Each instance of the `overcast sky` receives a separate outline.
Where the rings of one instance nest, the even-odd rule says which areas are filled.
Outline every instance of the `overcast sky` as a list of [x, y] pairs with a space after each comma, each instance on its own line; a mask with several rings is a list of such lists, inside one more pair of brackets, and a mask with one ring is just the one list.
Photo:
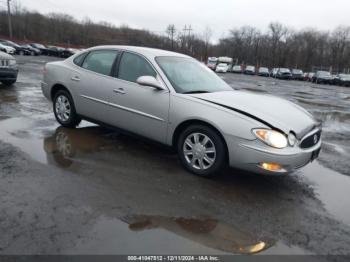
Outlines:
[[213, 30], [213, 41], [227, 34], [229, 29], [246, 25], [254, 26], [264, 30], [271, 21], [278, 21], [295, 29], [310, 27], [326, 30], [330, 30], [339, 25], [350, 25], [350, 0], [222, 0], [218, 1], [212, 0], [100, 0], [96, 1], [88, 0], [17, 0], [26, 8], [44, 13], [55, 12], [63, 12], [71, 15], [78, 19], [88, 17], [94, 21], [106, 21], [117, 25], [126, 24], [132, 27], [148, 29], [155, 32], [164, 33], [166, 26], [171, 23], [175, 24], [176, 28], [182, 30], [186, 24], [191, 24], [195, 33], [201, 34], [207, 25]]

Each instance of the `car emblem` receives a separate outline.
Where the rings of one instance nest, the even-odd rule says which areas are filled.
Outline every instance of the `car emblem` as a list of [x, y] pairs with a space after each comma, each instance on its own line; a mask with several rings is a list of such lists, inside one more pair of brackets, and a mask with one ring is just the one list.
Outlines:
[[314, 142], [314, 144], [317, 144], [318, 140], [318, 136], [315, 134], [313, 138]]

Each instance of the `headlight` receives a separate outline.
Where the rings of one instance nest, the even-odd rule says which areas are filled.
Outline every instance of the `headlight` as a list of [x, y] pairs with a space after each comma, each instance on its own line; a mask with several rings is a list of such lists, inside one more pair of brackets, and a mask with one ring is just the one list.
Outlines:
[[273, 147], [281, 149], [282, 148], [284, 148], [288, 146], [288, 142], [287, 137], [283, 134], [277, 131], [268, 129], [254, 129], [253, 132], [257, 138], [258, 138], [266, 144]]
[[15, 59], [11, 59], [10, 61], [9, 59], [9, 66], [15, 66], [16, 64], [16, 60]]

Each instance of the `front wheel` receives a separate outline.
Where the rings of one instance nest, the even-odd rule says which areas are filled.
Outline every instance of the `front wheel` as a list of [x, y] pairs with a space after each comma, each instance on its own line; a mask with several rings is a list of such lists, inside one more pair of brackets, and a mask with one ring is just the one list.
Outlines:
[[81, 122], [81, 118], [77, 115], [72, 97], [71, 96], [68, 92], [64, 90], [60, 90], [55, 94], [53, 102], [53, 108], [56, 119], [61, 125], [65, 127], [72, 128], [76, 127]]
[[196, 175], [204, 177], [212, 177], [220, 173], [227, 165], [227, 153], [226, 146], [223, 140], [214, 129], [203, 125], [194, 125], [185, 129], [181, 134], [179, 138], [177, 147], [179, 156], [182, 163], [187, 170]]

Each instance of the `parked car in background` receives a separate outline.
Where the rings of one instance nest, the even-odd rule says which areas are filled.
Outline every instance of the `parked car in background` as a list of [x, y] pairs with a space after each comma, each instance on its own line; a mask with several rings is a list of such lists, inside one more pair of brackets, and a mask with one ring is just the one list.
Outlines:
[[297, 80], [304, 80], [304, 75], [302, 70], [298, 69], [292, 69], [291, 74], [292, 72], [292, 79]]
[[16, 49], [7, 45], [5, 45], [1, 43], [0, 44], [0, 51], [4, 52], [8, 54], [14, 55], [16, 53]]
[[276, 78], [279, 79], [289, 80], [292, 79], [292, 75], [291, 71], [287, 68], [279, 68], [276, 74]]
[[256, 71], [255, 66], [251, 66], [250, 65], [246, 66], [246, 67], [244, 71], [244, 74], [249, 75], [255, 75], [256, 73]]
[[304, 73], [304, 81], [307, 81], [312, 82], [312, 79], [315, 73], [311, 72], [307, 72], [309, 73]]
[[217, 69], [216, 68], [218, 59], [215, 57], [208, 57], [207, 65], [208, 67], [209, 68], [213, 70]]
[[53, 46], [47, 46], [47, 55], [50, 56], [58, 57], [62, 57], [62, 55], [65, 49], [61, 47]]
[[11, 47], [15, 49], [15, 54], [24, 55], [30, 55], [30, 52], [28, 50], [13, 42], [8, 40], [5, 40], [1, 39], [0, 42], [1, 44]]
[[45, 97], [53, 102], [53, 111], [58, 123], [67, 128], [74, 128], [84, 119], [98, 123], [103, 123], [147, 138], [177, 149], [180, 161], [187, 170], [197, 175], [205, 177], [214, 176], [229, 166], [257, 173], [281, 176], [293, 172], [297, 169], [306, 165], [317, 158], [321, 149], [322, 141], [321, 135], [322, 129], [321, 125], [309, 112], [292, 102], [268, 95], [235, 90], [219, 77], [196, 60], [186, 55], [151, 48], [123, 46], [104, 46], [89, 49], [63, 61], [58, 61], [46, 64], [42, 84], [42, 90]]
[[270, 77], [276, 78], [276, 75], [278, 71], [278, 68], [273, 68], [270, 72]]
[[68, 58], [73, 55], [79, 52], [79, 50], [78, 49], [68, 48], [66, 49], [64, 49], [61, 54], [61, 57], [64, 58]]
[[225, 73], [227, 72], [229, 67], [228, 65], [224, 63], [221, 63], [217, 65], [215, 71], [218, 73]]
[[28, 44], [25, 44], [21, 46], [23, 48], [27, 50], [28, 50], [29, 54], [33, 56], [36, 56], [41, 55], [41, 51], [39, 49], [35, 48]]
[[225, 72], [230, 72], [232, 71], [233, 63], [233, 59], [229, 57], [219, 57], [217, 62], [218, 64], [222, 64], [223, 63], [227, 65], [227, 71]]
[[258, 75], [260, 76], [269, 77], [270, 73], [269, 74], [269, 69], [266, 67], [260, 67], [258, 70]]
[[13, 56], [6, 53], [0, 51], [0, 82], [5, 85], [10, 85], [14, 84], [17, 80], [18, 70], [17, 64], [15, 59]]
[[339, 74], [334, 78], [332, 83], [335, 85], [350, 87], [350, 74]]
[[243, 72], [242, 68], [243, 67], [239, 65], [235, 65], [234, 67], [233, 65], [232, 72], [233, 73], [237, 73], [241, 74]]
[[312, 80], [312, 82], [315, 83], [332, 84], [333, 80], [333, 78], [330, 72], [324, 71], [318, 71], [313, 75]]
[[47, 47], [44, 46], [44, 45], [36, 43], [33, 43], [29, 45], [31, 46], [39, 50], [40, 50], [42, 55], [48, 55], [48, 51]]

